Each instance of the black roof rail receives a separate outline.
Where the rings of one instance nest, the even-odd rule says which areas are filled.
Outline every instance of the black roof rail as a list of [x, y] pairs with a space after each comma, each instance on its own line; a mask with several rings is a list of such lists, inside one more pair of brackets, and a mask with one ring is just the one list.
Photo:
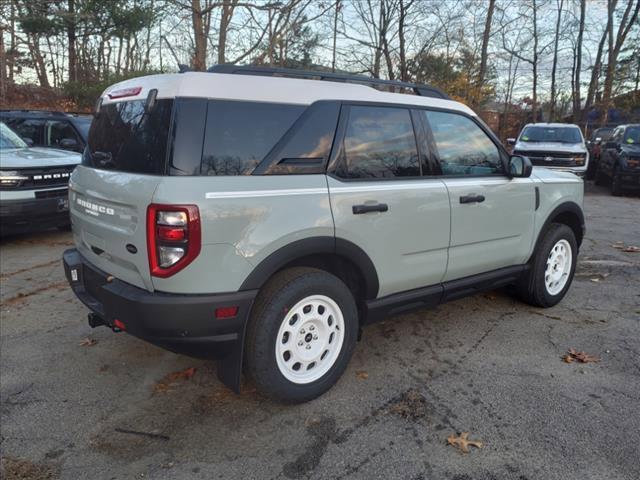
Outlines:
[[391, 80], [378, 79], [361, 75], [337, 73], [320, 71], [310, 71], [276, 67], [244, 66], [225, 64], [221, 64], [210, 67], [207, 71], [211, 73], [238, 74], [262, 76], [279, 76], [293, 78], [314, 79], [338, 82], [385, 86], [397, 88], [403, 88], [412, 90], [416, 95], [450, 100], [449, 96], [436, 87], [431, 86]]

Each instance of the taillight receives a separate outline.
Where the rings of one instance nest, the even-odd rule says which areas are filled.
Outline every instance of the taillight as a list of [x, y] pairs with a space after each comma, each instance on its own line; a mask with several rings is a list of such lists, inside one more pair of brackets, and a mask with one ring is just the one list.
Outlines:
[[201, 249], [201, 227], [198, 207], [194, 205], [166, 205], [152, 204], [148, 206], [147, 217], [147, 231], [148, 253], [151, 275], [158, 277], [168, 277], [183, 269], [197, 257]]

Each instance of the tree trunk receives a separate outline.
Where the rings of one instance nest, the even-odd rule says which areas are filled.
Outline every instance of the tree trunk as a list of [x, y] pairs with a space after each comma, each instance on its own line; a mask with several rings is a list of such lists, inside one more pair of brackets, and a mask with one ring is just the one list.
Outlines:
[[583, 35], [585, 26], [586, 6], [586, 0], [580, 0], [580, 14], [579, 29], [576, 48], [575, 58], [575, 62], [573, 96], [573, 119], [575, 123], [580, 118], [581, 104], [581, 87], [580, 80], [582, 64], [582, 53]]
[[554, 40], [553, 59], [552, 63], [551, 82], [549, 121], [554, 121], [556, 113], [556, 99], [557, 95], [556, 88], [556, 76], [558, 57], [559, 39], [563, 5], [564, 5], [564, 0], [559, 0], [557, 17]]
[[332, 58], [332, 72], [335, 72], [336, 66], [336, 55], [337, 41], [337, 37], [338, 17], [341, 6], [341, 0], [336, 0], [335, 5], [334, 21], [333, 28], [333, 35]]
[[478, 97], [483, 85], [485, 81], [487, 66], [488, 47], [490, 39], [491, 33], [492, 19], [495, 7], [495, 0], [489, 0], [487, 15], [483, 35], [481, 51], [481, 59], [476, 86]]
[[[615, 44], [613, 40], [613, 26], [609, 31], [609, 47], [607, 67], [602, 98], [602, 103], [605, 113], [602, 119], [602, 124], [605, 125], [608, 121], [609, 110], [612, 105], [612, 94], [615, 69], [620, 51], [631, 28], [636, 23], [640, 9], [640, 0], [636, 3], [634, 9], [634, 0], [628, 0], [627, 6], [618, 26], [618, 30], [616, 34]], [[615, 0], [609, 0], [609, 15], [611, 25], [617, 1]]]
[[203, 15], [200, 0], [192, 0], [192, 20], [195, 44], [195, 49], [192, 64], [193, 69], [197, 71], [204, 71], [206, 68], [206, 54], [207, 48], [206, 35], [204, 29]]
[[[406, 58], [406, 50], [405, 27], [407, 12], [413, 2], [412, 0], [405, 3], [405, 0], [400, 0], [399, 7], [398, 29], [399, 51], [399, 61], [400, 79], [405, 82], [409, 81], [408, 68]], [[491, 0], [489, 1], [493, 2], [496, 0]]]
[[539, 54], [538, 49], [538, 41], [537, 18], [537, 9], [536, 0], [533, 0], [533, 39], [534, 43], [533, 48], [533, 60], [532, 64], [533, 74], [533, 79], [532, 106], [533, 122], [536, 123], [537, 121], [537, 114], [538, 110], [537, 99], [538, 67], [538, 58]]
[[68, 57], [68, 71], [69, 81], [74, 82], [78, 80], [77, 71], [76, 33], [76, 23], [75, 0], [68, 0], [68, 8], [66, 25], [67, 29]]
[[238, 0], [224, 0], [220, 17], [218, 44], [218, 64], [226, 64], [226, 49], [228, 28], [232, 18], [237, 1]]

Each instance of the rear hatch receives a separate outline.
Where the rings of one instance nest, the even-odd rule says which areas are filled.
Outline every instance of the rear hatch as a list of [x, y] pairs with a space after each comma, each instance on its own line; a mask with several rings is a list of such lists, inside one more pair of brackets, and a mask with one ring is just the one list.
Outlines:
[[70, 208], [75, 243], [79, 251], [91, 263], [108, 274], [139, 287], [153, 290], [148, 260], [146, 238], [146, 210], [166, 169], [167, 146], [173, 101], [165, 99], [155, 101], [152, 109], [145, 109], [146, 99], [103, 104], [91, 125], [87, 147], [83, 155], [82, 164], [73, 172], [70, 183]]

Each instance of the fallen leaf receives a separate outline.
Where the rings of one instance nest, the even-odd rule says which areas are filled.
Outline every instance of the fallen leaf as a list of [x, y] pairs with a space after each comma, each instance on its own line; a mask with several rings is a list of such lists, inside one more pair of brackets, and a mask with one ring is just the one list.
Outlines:
[[98, 343], [96, 339], [94, 339], [87, 337], [79, 343], [80, 346], [84, 346], [88, 347], [93, 346]]
[[179, 380], [189, 380], [195, 375], [196, 371], [196, 367], [191, 367], [181, 371], [173, 372], [167, 375], [154, 386], [154, 392], [166, 392], [170, 390]]
[[640, 252], [640, 247], [636, 246], [630, 246], [632, 245], [626, 247], [621, 251], [625, 252], [630, 253], [636, 253]]
[[452, 433], [447, 439], [448, 445], [454, 446], [460, 449], [464, 453], [469, 453], [469, 446], [473, 446], [479, 449], [483, 448], [483, 443], [480, 441], [472, 441], [468, 440], [469, 432], [462, 432], [459, 437]]
[[567, 363], [571, 363], [575, 361], [582, 363], [596, 363], [600, 361], [600, 357], [591, 355], [583, 351], [578, 351], [570, 347], [567, 354], [562, 357], [563, 361]]
[[362, 370], [358, 370], [360, 371], [356, 371], [356, 375], [359, 379], [364, 380], [368, 379], [368, 375], [369, 376], [367, 372]]

